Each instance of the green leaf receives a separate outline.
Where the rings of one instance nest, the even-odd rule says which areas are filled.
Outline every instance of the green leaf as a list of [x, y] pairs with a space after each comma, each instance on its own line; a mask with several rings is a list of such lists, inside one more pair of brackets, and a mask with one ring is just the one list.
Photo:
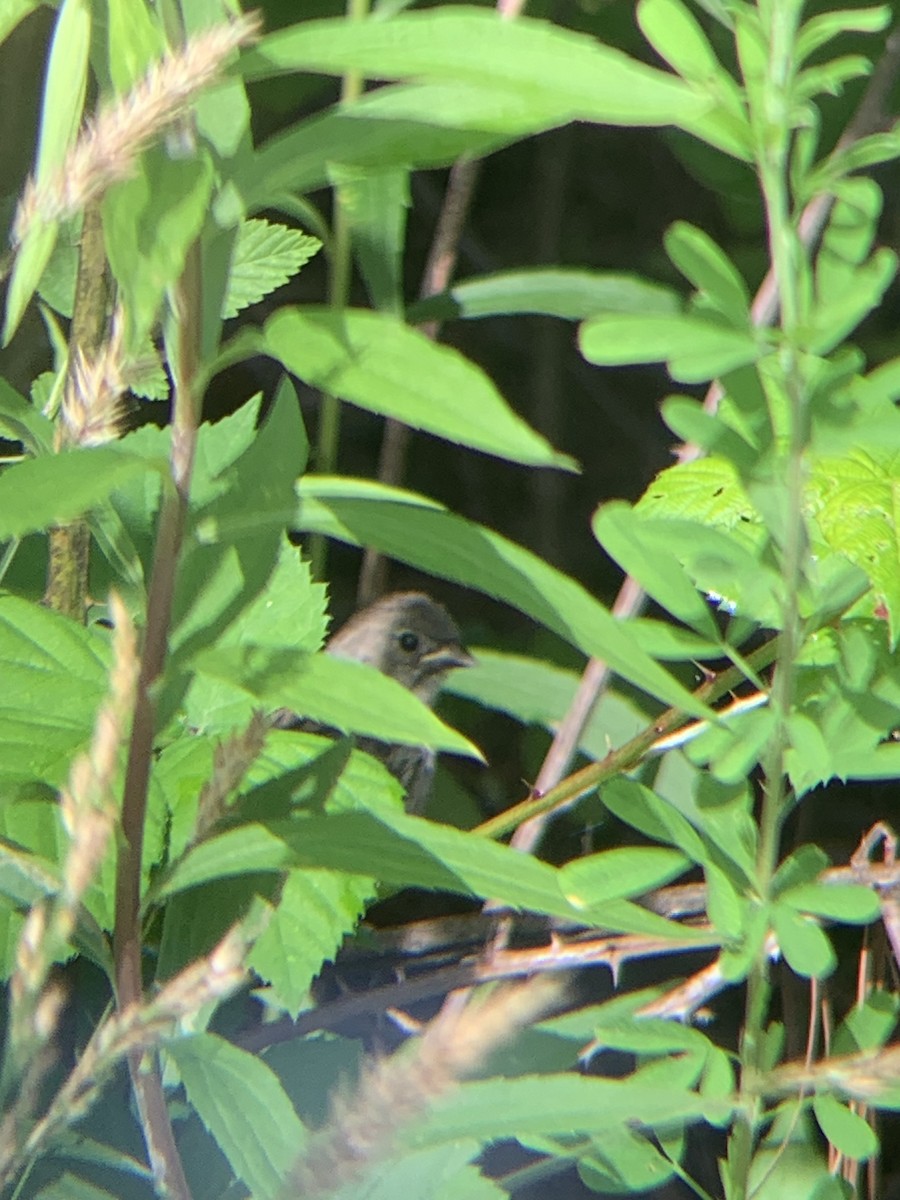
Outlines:
[[280, 872], [297, 866], [323, 868], [357, 875], [375, 872], [378, 881], [394, 886], [415, 886], [495, 899], [516, 908], [555, 915], [586, 923], [602, 922], [604, 928], [700, 942], [705, 938], [625, 900], [606, 901], [597, 911], [564, 897], [558, 872], [547, 864], [475, 834], [381, 807], [377, 812], [346, 812], [246, 824], [198, 844], [159, 879], [159, 899], [212, 879], [240, 875], [249, 871]]
[[624, 777], [617, 777], [604, 784], [602, 796], [604, 805], [615, 815], [650, 838], [677, 846], [694, 862], [703, 863], [709, 853], [702, 838], [695, 830], [688, 819], [654, 793], [650, 788]]
[[837, 10], [816, 15], [806, 22], [799, 30], [794, 49], [795, 61], [799, 64], [828, 42], [848, 32], [875, 33], [886, 27], [890, 19], [891, 8], [885, 4], [878, 7]]
[[666, 1088], [623, 1080], [608, 1080], [561, 1074], [554, 1076], [521, 1076], [511, 1080], [495, 1079], [463, 1084], [437, 1103], [408, 1137], [413, 1146], [434, 1145], [462, 1137], [476, 1137], [483, 1140], [534, 1135], [571, 1135], [575, 1133], [604, 1133], [633, 1121], [649, 1127], [700, 1117], [715, 1107], [726, 1112], [727, 1102], [709, 1105], [696, 1092], [681, 1088]]
[[883, 604], [888, 617], [892, 646], [900, 634], [900, 575], [896, 568], [900, 547], [900, 537], [896, 518], [900, 488], [900, 452], [854, 449], [839, 458], [822, 458], [817, 461], [807, 487], [807, 503], [818, 532], [830, 550], [842, 555], [864, 571], [875, 590], [877, 601]]
[[714, 640], [718, 637], [717, 627], [706, 602], [688, 576], [671, 547], [668, 522], [643, 519], [625, 502], [612, 502], [599, 507], [592, 520], [593, 532], [606, 551], [628, 574], [632, 575], [653, 598], [671, 613], [700, 633]]
[[228, 282], [228, 290], [223, 306], [222, 317], [229, 318], [236, 316], [238, 312], [262, 299], [292, 278], [319, 250], [322, 244], [320, 240], [285, 226], [258, 219], [241, 222], [234, 246]]
[[321, 532], [355, 545], [370, 545], [437, 576], [453, 579], [510, 603], [589, 655], [606, 660], [614, 670], [647, 692], [697, 715], [706, 715], [706, 709], [635, 645], [624, 626], [578, 584], [528, 551], [493, 532], [465, 520], [412, 493], [352, 479], [306, 476], [298, 485], [299, 505], [296, 519], [297, 527], [312, 532]]
[[851, 1008], [835, 1033], [832, 1051], [835, 1055], [877, 1050], [886, 1043], [895, 1029], [900, 1001], [894, 993], [875, 988], [867, 994], [863, 1002]]
[[468, 740], [447, 726], [408, 689], [366, 664], [325, 654], [311, 655], [278, 647], [263, 647], [244, 644], [230, 647], [215, 646], [200, 652], [192, 659], [197, 672], [240, 686], [271, 708], [284, 707], [330, 727], [365, 734], [389, 743], [426, 746], [480, 758], [480, 753]]
[[[327, 623], [325, 586], [312, 582], [309, 566], [286, 540], [282, 540], [278, 560], [264, 587], [217, 641], [218, 648], [240, 648], [243, 644], [311, 655], [320, 649], [324, 641]], [[219, 676], [205, 675], [201, 672], [194, 677], [184, 703], [184, 717], [191, 727], [209, 732], [236, 728], [249, 721], [256, 702], [239, 682], [228, 682], [220, 671]], [[282, 674], [281, 665], [276, 662], [276, 674]]]
[[22, 20], [39, 6], [41, 0], [4, 0], [0, 5], [0, 44], [4, 41]]
[[477, 86], [487, 79], [495, 89], [506, 89], [522, 103], [543, 108], [556, 124], [578, 119], [628, 125], [669, 125], [702, 113], [709, 105], [678, 79], [644, 65], [588, 37], [524, 17], [509, 23], [496, 14], [462, 6], [399, 16], [389, 21], [312, 20], [269, 35], [240, 62], [245, 78], [257, 78], [288, 70], [311, 70], [337, 74], [354, 69], [369, 77], [469, 83]]
[[599, 315], [585, 322], [579, 330], [579, 346], [584, 358], [597, 365], [614, 366], [665, 361], [672, 377], [680, 382], [693, 383], [710, 380], [756, 360], [762, 352], [759, 335], [713, 324], [690, 316], [668, 316], [648, 314], [640, 316], [622, 315]]
[[18, 537], [78, 518], [106, 500], [119, 485], [139, 478], [148, 472], [148, 462], [117, 448], [89, 447], [26, 460], [7, 468], [0, 477], [0, 538]]
[[834, 96], [840, 95], [846, 83], [868, 75], [872, 69], [871, 61], [863, 55], [846, 55], [822, 64], [818, 64], [799, 72], [796, 78], [794, 92], [797, 102], [801, 103], [822, 94]]
[[[242, 453], [209, 482], [209, 501], [193, 515], [193, 525], [180, 566], [173, 615], [172, 649], [184, 662], [197, 650], [219, 641], [224, 632], [259, 594], [276, 565], [295, 477], [305, 461], [306, 440], [293, 388], [280, 387], [265, 422]], [[217, 444], [224, 462], [230, 459], [226, 433]], [[242, 442], [248, 431], [239, 424], [230, 432], [240, 434]]]
[[108, 652], [106, 641], [95, 629], [87, 629], [37, 604], [8, 595], [0, 595], [0, 666], [4, 683], [0, 697], [0, 772], [9, 779], [42, 780], [58, 787], [66, 778], [72, 756], [88, 742], [92, 729], [95, 713], [106, 692]]
[[372, 305], [375, 309], [401, 315], [403, 311], [403, 250], [407, 211], [411, 203], [409, 188], [409, 170], [401, 167], [390, 167], [382, 170], [364, 169], [335, 165], [330, 172], [337, 194], [336, 199], [348, 228], [354, 255], [362, 273]]
[[[67, 151], [76, 138], [82, 115], [86, 88], [91, 29], [91, 12], [88, 0], [63, 0], [56, 22], [45, 79], [34, 178], [38, 188], [47, 186], [61, 165]], [[34, 218], [17, 251], [7, 292], [3, 344], [9, 343], [36, 288], [53, 249], [57, 233], [57, 222]]]
[[681, 300], [674, 291], [636, 276], [620, 273], [558, 268], [535, 268], [491, 274], [455, 283], [445, 294], [432, 297], [408, 308], [407, 319], [412, 323], [457, 317], [472, 319], [502, 314], [525, 313], [543, 314], [569, 320], [580, 320], [600, 312], [617, 312], [675, 314], [681, 311]]
[[166, 39], [158, 18], [154, 20], [155, 10], [149, 7], [144, 0], [109, 0], [108, 11], [108, 35], [109, 39], [108, 58], [110, 76], [115, 90], [120, 93], [128, 91], [166, 51]]
[[851, 287], [819, 301], [813, 311], [807, 347], [815, 354], [827, 354], [843, 341], [860, 323], [867, 314], [877, 307], [897, 272], [897, 255], [891, 250], [881, 249], [866, 263], [854, 269]]
[[[539, 724], [554, 731], [574, 699], [580, 680], [579, 674], [539, 660], [493, 651], [487, 648], [469, 647], [476, 660], [474, 667], [451, 673], [441, 691], [470, 699], [484, 706], [505, 712], [521, 722]], [[579, 746], [582, 751], [598, 759], [604, 757], [611, 747], [621, 745], [646, 727], [647, 717], [631, 702], [609, 690], [600, 701], [580, 739]]]
[[34, 455], [50, 453], [52, 449], [54, 425], [41, 411], [12, 388], [5, 379], [0, 379], [0, 433], [11, 440], [22, 442], [26, 450]]
[[504, 1200], [509, 1195], [498, 1183], [482, 1174], [473, 1161], [478, 1157], [481, 1147], [473, 1139], [460, 1139], [446, 1145], [439, 1145], [416, 1151], [406, 1150], [378, 1162], [377, 1167], [363, 1180], [353, 1180], [331, 1194], [333, 1200], [396, 1200], [397, 1196], [409, 1200]]
[[101, 1188], [77, 1176], [66, 1170], [53, 1182], [34, 1194], [35, 1200], [115, 1200], [114, 1193]]
[[568, 898], [580, 907], [596, 908], [611, 899], [633, 898], [642, 895], [675, 879], [689, 867], [690, 861], [683, 855], [674, 851], [658, 847], [624, 847], [590, 855], [572, 862], [560, 869], [561, 886]]
[[[0, 837], [0, 901], [5, 908], [24, 913], [40, 901], [55, 895], [61, 890], [62, 881], [58, 865], [41, 855], [32, 853], [11, 841]], [[87, 910], [79, 905], [74, 928], [69, 937], [72, 947], [102, 969], [111, 980], [114, 976], [114, 967], [109, 942], [98, 924]]]
[[831, 920], [851, 924], [868, 924], [880, 916], [881, 909], [878, 895], [870, 888], [857, 884], [830, 885], [822, 883], [809, 883], [788, 890], [779, 894], [779, 901], [801, 911]]
[[875, 1131], [867, 1121], [828, 1092], [817, 1092], [813, 1100], [813, 1109], [818, 1123], [828, 1142], [838, 1151], [849, 1159], [864, 1162], [878, 1152], [879, 1142]]
[[359, 310], [336, 312], [329, 308], [283, 308], [265, 324], [261, 348], [306, 382], [357, 405], [453, 441], [510, 460], [527, 464], [574, 468], [572, 460], [558, 452], [512, 411], [486, 375], [474, 364], [449, 347], [438, 345], [392, 316]]
[[673, 263], [723, 317], [738, 329], [746, 329], [749, 324], [750, 295], [746, 283], [735, 267], [718, 245], [702, 230], [682, 220], [672, 225], [666, 233], [665, 242], [666, 250]]
[[688, 9], [677, 0], [641, 0], [637, 8], [638, 21], [645, 36], [661, 56], [683, 77], [712, 99], [713, 107], [701, 116], [684, 122], [684, 128], [729, 154], [748, 161], [752, 158], [753, 142], [740, 88], [719, 62], [702, 28]]
[[689, 10], [676, 0], [640, 0], [637, 12], [638, 20], [642, 31], [657, 52], [684, 78], [696, 82], [707, 82], [721, 73], [722, 68], [704, 32]]
[[306, 869], [291, 871], [284, 882], [275, 910], [264, 931], [255, 944], [248, 963], [272, 988], [280, 1004], [295, 1018], [307, 1000], [311, 984], [325, 963], [333, 960], [345, 936], [353, 930], [375, 892], [372, 878], [325, 870]]
[[[533, 130], [535, 125], [529, 114], [523, 117], [508, 95], [491, 89], [445, 85], [405, 85], [367, 93], [358, 101], [305, 120], [265, 142], [257, 152], [236, 167], [233, 183], [249, 213], [270, 207], [278, 193], [309, 191], [329, 184], [334, 163], [377, 169], [444, 166], [453, 162], [462, 154], [481, 155]], [[514, 133], [506, 136], [502, 131], [509, 122], [512, 109]]]
[[182, 273], [187, 252], [202, 228], [208, 211], [213, 182], [213, 165], [208, 155], [202, 153], [190, 158], [172, 159], [164, 145], [147, 150], [130, 179], [113, 187], [106, 196], [103, 205], [103, 226], [110, 267], [121, 290], [125, 309], [128, 315], [130, 345], [136, 346], [148, 335], [156, 319], [165, 291]]
[[[303, 1148], [307, 1134], [276, 1075], [261, 1059], [214, 1035], [205, 1033], [173, 1040], [167, 1044], [167, 1051], [177, 1066], [189, 1100], [227, 1158], [235, 1174], [259, 1200], [273, 1200], [283, 1193], [285, 1176]], [[241, 1097], [240, 1105], [233, 1102], [236, 1095]]]
[[779, 902], [772, 910], [772, 919], [780, 950], [788, 964], [796, 973], [804, 977], [820, 979], [832, 973], [837, 963], [835, 952], [827, 936], [813, 919], [799, 914], [795, 909]]

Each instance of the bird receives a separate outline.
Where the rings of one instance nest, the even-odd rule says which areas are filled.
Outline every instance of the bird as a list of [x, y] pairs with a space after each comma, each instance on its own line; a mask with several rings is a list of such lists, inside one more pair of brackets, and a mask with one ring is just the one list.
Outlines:
[[[428, 706], [432, 707], [450, 670], [471, 667], [476, 661], [464, 646], [459, 629], [447, 610], [425, 593], [411, 591], [390, 593], [355, 613], [326, 643], [325, 651], [332, 656], [367, 663], [404, 686]], [[420, 816], [427, 804], [434, 773], [435, 753], [422, 746], [387, 745], [372, 738], [360, 738], [356, 745], [382, 760], [404, 787], [406, 811]], [[277, 728], [301, 728], [307, 731], [334, 733], [287, 710], [278, 710], [271, 723]]]

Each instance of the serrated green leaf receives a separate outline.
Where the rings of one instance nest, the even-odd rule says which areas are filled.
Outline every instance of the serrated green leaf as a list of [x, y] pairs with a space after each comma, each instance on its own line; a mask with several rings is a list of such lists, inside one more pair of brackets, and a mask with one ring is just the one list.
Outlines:
[[878, 1138], [873, 1128], [862, 1116], [854, 1112], [829, 1092], [817, 1092], [813, 1100], [813, 1108], [818, 1124], [831, 1146], [848, 1158], [863, 1162], [878, 1152], [879, 1146]]
[[236, 316], [238, 312], [268, 295], [289, 280], [318, 252], [322, 244], [319, 239], [282, 225], [258, 219], [241, 222], [234, 245], [228, 282], [228, 291], [223, 304], [222, 317], [229, 318]]
[[311, 21], [271, 34], [241, 60], [244, 78], [264, 77], [281, 71], [303, 69], [341, 74], [349, 69], [380, 79], [418, 79], [479, 84], [488, 78], [493, 87], [507, 89], [525, 102], [543, 107], [556, 123], [577, 119], [634, 125], [667, 125], [702, 113], [709, 105], [680, 81], [584, 36], [527, 18], [508, 23], [495, 14], [461, 6], [455, 9], [405, 14], [388, 22], [331, 20]]
[[375, 892], [372, 878], [328, 871], [307, 869], [291, 871], [284, 882], [275, 910], [263, 933], [254, 946], [249, 961], [250, 966], [272, 987], [279, 1003], [295, 1017], [306, 1000], [312, 983], [325, 963], [333, 960], [345, 936], [353, 930]]
[[671, 376], [680, 382], [693, 383], [710, 380], [756, 360], [763, 351], [757, 335], [704, 321], [692, 316], [666, 316], [649, 314], [640, 316], [620, 315], [600, 315], [585, 322], [579, 330], [579, 348], [587, 360], [598, 365], [614, 366], [666, 361]]
[[625, 627], [575, 582], [524, 549], [493, 532], [443, 510], [439, 505], [415, 494], [353, 479], [306, 476], [298, 485], [299, 505], [295, 522], [299, 528], [326, 534], [357, 545], [370, 545], [433, 574], [467, 584], [514, 605], [589, 655], [606, 660], [618, 673], [645, 690], [696, 715], [707, 715], [706, 709], [635, 645]]
[[412, 322], [458, 317], [469, 319], [512, 313], [532, 313], [553, 316], [568, 320], [580, 320], [602, 311], [616, 312], [673, 314], [680, 312], [683, 303], [674, 291], [636, 276], [621, 273], [554, 268], [537, 268], [497, 273], [455, 283], [445, 294], [429, 298], [407, 309], [407, 319]]
[[8, 595], [0, 595], [0, 663], [4, 684], [0, 701], [0, 771], [9, 778], [42, 780], [58, 787], [66, 777], [71, 758], [90, 738], [94, 716], [106, 692], [108, 652], [105, 640], [94, 630], [87, 629], [39, 605]]
[[265, 323], [261, 347], [304, 381], [367, 409], [456, 442], [517, 462], [574, 469], [572, 460], [556, 451], [512, 410], [482, 370], [450, 347], [438, 345], [392, 316], [359, 310], [335, 311], [329, 308], [283, 308]]
[[197, 237], [207, 215], [213, 183], [213, 164], [205, 152], [190, 158], [172, 159], [164, 146], [156, 146], [144, 153], [132, 177], [114, 186], [103, 201], [103, 224], [106, 248], [112, 272], [121, 290], [129, 325], [130, 345], [139, 346], [150, 332], [156, 320], [165, 291], [181, 274], [188, 249]]
[[601, 922], [606, 928], [705, 943], [708, 939], [622, 899], [609, 901], [596, 910], [572, 903], [562, 893], [558, 871], [544, 863], [474, 834], [392, 810], [380, 809], [376, 812], [340, 812], [324, 816], [246, 824], [200, 843], [160, 878], [158, 895], [162, 899], [211, 878], [224, 878], [252, 871], [279, 872], [298, 866], [330, 869], [358, 875], [376, 871], [378, 880], [387, 884], [438, 889], [484, 898], [492, 897], [512, 907], [562, 916], [579, 921]]
[[823, 458], [817, 461], [807, 487], [807, 504], [818, 531], [830, 549], [842, 555], [864, 571], [874, 587], [878, 600], [884, 604], [891, 633], [891, 645], [895, 644], [900, 630], [900, 574], [896, 569], [900, 547], [896, 517], [900, 487], [900, 452], [852, 450], [840, 458]]
[[[176, 1063], [189, 1100], [225, 1155], [238, 1178], [243, 1181], [258, 1200], [273, 1200], [282, 1193], [287, 1172], [302, 1150], [307, 1134], [276, 1075], [261, 1059], [212, 1034], [204, 1033], [174, 1040], [167, 1044], [167, 1052]], [[242, 1097], [239, 1106], [234, 1103], [235, 1095]]]
[[[181, 562], [173, 612], [172, 650], [184, 663], [197, 650], [218, 642], [225, 631], [258, 596], [276, 564], [296, 474], [305, 460], [306, 438], [293, 389], [281, 387], [265, 421], [250, 439], [246, 449], [209, 483], [209, 501], [195, 513]], [[224, 462], [230, 461], [233, 450], [228, 447], [227, 437], [220, 437], [217, 450]], [[230, 432], [249, 437], [247, 415]]]

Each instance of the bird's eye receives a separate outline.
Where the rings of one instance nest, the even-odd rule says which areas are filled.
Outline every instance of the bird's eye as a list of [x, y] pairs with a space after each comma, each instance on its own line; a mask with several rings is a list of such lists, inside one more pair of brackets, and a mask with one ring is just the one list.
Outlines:
[[408, 630], [400, 633], [398, 640], [401, 648], [406, 653], [414, 653], [419, 647], [419, 637], [413, 632]]

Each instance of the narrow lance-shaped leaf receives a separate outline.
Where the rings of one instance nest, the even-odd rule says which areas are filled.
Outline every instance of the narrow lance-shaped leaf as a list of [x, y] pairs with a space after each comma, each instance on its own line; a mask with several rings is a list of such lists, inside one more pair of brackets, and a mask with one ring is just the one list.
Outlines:
[[[64, 0], [57, 19], [46, 75], [41, 114], [41, 123], [34, 180], [38, 188], [46, 185], [61, 165], [67, 150], [75, 138], [81, 118], [86, 88], [91, 25], [90, 5], [85, 0]], [[7, 292], [3, 344], [7, 344], [14, 334], [51, 255], [57, 234], [58, 222], [34, 214], [18, 247]]]
[[297, 485], [300, 501], [296, 517], [296, 527], [312, 532], [321, 532], [355, 545], [370, 545], [430, 573], [466, 584], [513, 605], [591, 656], [606, 660], [614, 670], [652, 695], [698, 715], [708, 715], [706, 708], [636, 645], [624, 623], [618, 621], [577, 582], [543, 562], [539, 557], [492, 531], [468, 521], [415, 494], [357, 480], [307, 476]]
[[327, 308], [284, 308], [265, 323], [261, 348], [306, 382], [367, 409], [465, 445], [520, 463], [573, 468], [572, 460], [558, 452], [512, 411], [485, 373], [453, 349], [435, 343], [390, 315], [352, 309], [339, 313]]
[[704, 112], [710, 104], [681, 81], [584, 36], [524, 17], [511, 23], [492, 13], [464, 7], [408, 14], [387, 21], [326, 20], [305, 22], [267, 36], [241, 63], [246, 78], [255, 78], [289, 70], [317, 70], [336, 74], [355, 69], [372, 78], [465, 82], [477, 85], [487, 78], [493, 86], [511, 89], [522, 102], [536, 104], [561, 122], [578, 118], [627, 125], [668, 125]]

